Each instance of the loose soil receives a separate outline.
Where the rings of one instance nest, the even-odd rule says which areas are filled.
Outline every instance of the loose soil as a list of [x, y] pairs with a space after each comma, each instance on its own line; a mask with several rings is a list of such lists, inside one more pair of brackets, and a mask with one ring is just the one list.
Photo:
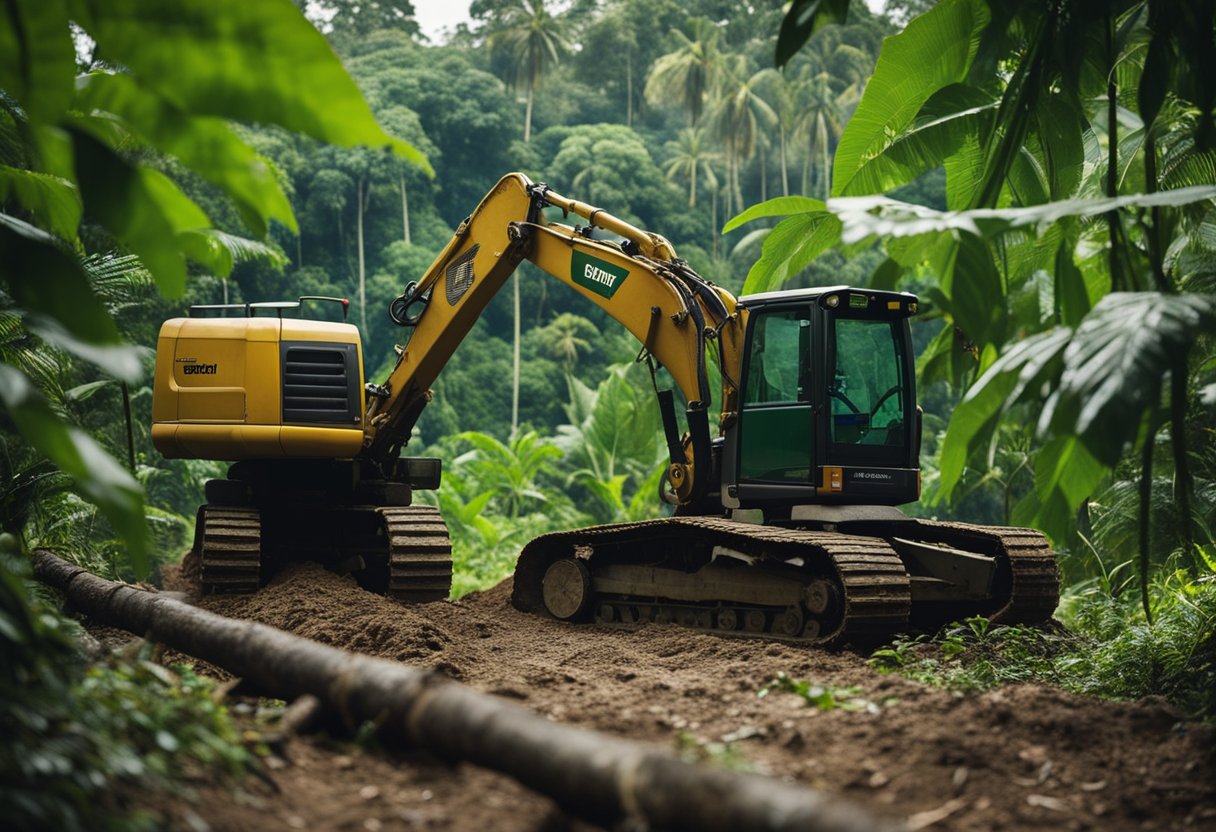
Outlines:
[[[367, 593], [349, 579], [308, 564], [292, 566], [254, 596], [193, 598], [195, 604], [223, 615], [258, 621], [331, 645], [434, 669], [481, 691], [509, 698], [555, 720], [637, 740], [659, 749], [793, 780], [842, 796], [884, 815], [906, 818], [913, 828], [968, 830], [1063, 829], [1216, 829], [1216, 731], [1184, 721], [1162, 701], [1112, 704], [1037, 685], [1010, 685], [982, 693], [950, 692], [874, 672], [861, 655], [698, 634], [672, 626], [653, 626], [636, 633], [565, 624], [518, 612], [509, 605], [510, 582], [454, 601], [410, 607]], [[191, 825], [201, 820], [212, 829], [351, 829], [558, 830], [572, 825], [553, 804], [500, 775], [419, 755], [391, 759], [336, 740], [296, 738], [268, 762], [275, 789], [256, 781], [229, 796], [215, 786], [203, 787], [193, 800], [173, 797], [157, 808]], [[856, 687], [868, 707], [822, 711], [790, 693], [756, 694], [780, 672], [829, 687]], [[188, 589], [179, 573], [166, 583]]]

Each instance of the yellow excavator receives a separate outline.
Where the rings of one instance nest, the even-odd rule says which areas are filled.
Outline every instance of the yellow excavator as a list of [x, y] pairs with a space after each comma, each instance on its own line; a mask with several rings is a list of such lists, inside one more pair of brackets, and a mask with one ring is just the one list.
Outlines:
[[[679, 425], [675, 391], [656, 389], [669, 460], [660, 497], [675, 506], [671, 517], [546, 534], [525, 545], [514, 574], [513, 602], [518, 608], [566, 620], [629, 628], [669, 621], [705, 631], [819, 644], [869, 641], [975, 614], [1028, 624], [1049, 619], [1059, 599], [1055, 556], [1039, 531], [912, 519], [895, 507], [918, 500], [920, 419], [908, 319], [918, 311], [912, 294], [836, 286], [735, 297], [697, 275], [664, 238], [514, 173], [498, 181], [423, 275], [392, 302], [389, 314], [409, 335], [384, 383], [365, 383], [359, 334], [352, 325], [300, 317], [303, 308], [337, 299], [192, 308], [190, 316], [165, 322], [157, 345], [152, 436], [164, 456], [232, 461], [226, 479], [208, 481], [192, 548], [206, 591], [254, 592], [284, 560], [310, 559], [356, 575], [363, 587], [412, 603], [446, 598], [451, 582], [450, 541], [438, 509], [413, 503], [414, 490], [438, 488], [442, 462], [401, 453], [443, 367], [507, 278], [525, 259], [598, 306], [634, 334], [646, 359], [666, 369], [683, 400], [684, 428]], [[707, 361], [720, 369], [721, 389], [711, 391]], [[714, 430], [708, 416], [715, 393], [719, 402]], [[561, 212], [563, 222], [548, 221], [544, 211]]]

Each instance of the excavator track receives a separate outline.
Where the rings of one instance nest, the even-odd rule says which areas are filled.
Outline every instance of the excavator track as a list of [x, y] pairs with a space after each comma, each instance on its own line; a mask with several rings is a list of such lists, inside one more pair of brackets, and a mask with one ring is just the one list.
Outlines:
[[451, 544], [448, 529], [436, 507], [418, 505], [403, 507], [382, 507], [375, 510], [383, 520], [388, 543], [389, 573], [388, 595], [397, 600], [409, 603], [421, 603], [442, 600], [449, 597], [452, 577]]
[[[659, 520], [601, 526], [542, 536], [530, 542], [522, 552], [515, 573], [513, 604], [524, 611], [552, 613], [554, 589], [545, 585], [563, 579], [576, 585], [585, 571], [592, 596], [569, 607], [587, 609], [586, 616], [605, 626], [632, 629], [650, 622], [673, 622], [715, 634], [821, 645], [873, 642], [907, 628], [911, 606], [910, 581], [900, 559], [891, 546], [879, 538], [761, 526], [712, 517], [673, 517]], [[689, 576], [712, 562], [716, 552], [750, 572], [759, 564], [759, 573], [779, 575], [802, 586], [792, 605], [777, 606], [721, 597], [673, 599], [654, 595], [601, 592], [592, 587], [611, 583], [611, 571], [622, 563], [657, 574], [676, 569]]]
[[1059, 602], [1059, 576], [1054, 552], [1043, 534], [1033, 529], [921, 520], [916, 520], [915, 527], [917, 537], [928, 542], [941, 543], [957, 548], [995, 556], [998, 562], [997, 585], [994, 589], [994, 596], [984, 613], [991, 621], [1002, 623], [1039, 624], [1050, 620]]
[[[516, 569], [512, 603], [519, 609], [569, 620], [592, 620], [601, 626], [634, 629], [648, 623], [673, 623], [714, 634], [829, 646], [877, 643], [912, 627], [930, 628], [977, 613], [999, 623], [1038, 624], [1049, 620], [1058, 602], [1058, 576], [1054, 553], [1045, 537], [1035, 530], [909, 519], [887, 527], [874, 525], [859, 533], [754, 525], [712, 517], [676, 517], [636, 523], [607, 525], [541, 536], [525, 546]], [[889, 538], [906, 537], [993, 558], [997, 564], [989, 597], [976, 601], [913, 604], [913, 579]], [[721, 554], [736, 565], [734, 573], [710, 566]], [[763, 602], [764, 593], [783, 599], [785, 605]], [[801, 584], [791, 601], [788, 581]]]
[[261, 521], [259, 512], [255, 509], [223, 507], [204, 505], [198, 512], [194, 547], [199, 559], [202, 588], [205, 593], [251, 593], [257, 591], [260, 584], [261, 566]]

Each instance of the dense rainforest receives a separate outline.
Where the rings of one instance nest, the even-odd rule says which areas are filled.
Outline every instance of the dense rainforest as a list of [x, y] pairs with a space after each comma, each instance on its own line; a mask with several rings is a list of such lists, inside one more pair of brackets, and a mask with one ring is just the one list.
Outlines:
[[[421, 275], [499, 176], [514, 170], [666, 237], [699, 274], [736, 294], [838, 283], [915, 292], [922, 300], [913, 327], [923, 419], [923, 498], [912, 514], [1044, 529], [1061, 555], [1063, 643], [974, 621], [932, 639], [902, 640], [873, 656], [874, 665], [939, 684], [978, 687], [1031, 678], [1117, 699], [1164, 693], [1189, 715], [1212, 719], [1216, 681], [1216, 44], [1214, 4], [890, 0], [881, 13], [856, 0], [732, 3], [719, 0], [473, 0], [469, 21], [439, 45], [420, 34], [410, 0], [174, 4], [181, 28], [152, 13], [161, 3], [11, 3], [0, 27], [0, 537], [4, 560], [5, 690], [39, 679], [68, 691], [90, 686], [98, 721], [121, 735], [121, 689], [167, 684], [142, 663], [73, 682], [65, 619], [33, 611], [23, 553], [52, 546], [98, 574], [134, 579], [183, 555], [206, 480], [224, 474], [223, 462], [163, 459], [151, 446], [151, 371], [158, 326], [191, 306], [343, 296], [362, 335], [367, 381], [384, 379], [407, 332], [389, 320], [388, 305]], [[443, 487], [430, 494], [454, 532], [457, 595], [498, 583], [526, 541], [545, 531], [660, 515], [659, 480], [665, 454], [651, 379], [630, 336], [613, 320], [526, 262], [488, 308], [441, 375], [406, 452], [444, 459]], [[239, 767], [239, 741], [203, 696], [160, 718], [185, 739], [149, 740], [167, 760], [183, 744], [209, 763]], [[97, 789], [78, 760], [116, 777], [135, 764], [85, 735], [31, 769], [0, 753], [0, 766], [25, 778], [62, 777], [74, 801]], [[48, 718], [14, 698], [0, 717], [35, 748]]]

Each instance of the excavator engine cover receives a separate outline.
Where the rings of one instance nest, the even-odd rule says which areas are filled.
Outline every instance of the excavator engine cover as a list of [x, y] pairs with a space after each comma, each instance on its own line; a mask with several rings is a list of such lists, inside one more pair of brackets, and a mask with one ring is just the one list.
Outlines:
[[241, 317], [237, 318], [175, 318], [164, 323], [159, 334], [154, 384], [152, 437], [155, 446], [165, 457], [222, 460], [293, 458], [353, 458], [361, 449], [364, 435], [363, 372], [358, 332], [351, 324], [299, 319]]

